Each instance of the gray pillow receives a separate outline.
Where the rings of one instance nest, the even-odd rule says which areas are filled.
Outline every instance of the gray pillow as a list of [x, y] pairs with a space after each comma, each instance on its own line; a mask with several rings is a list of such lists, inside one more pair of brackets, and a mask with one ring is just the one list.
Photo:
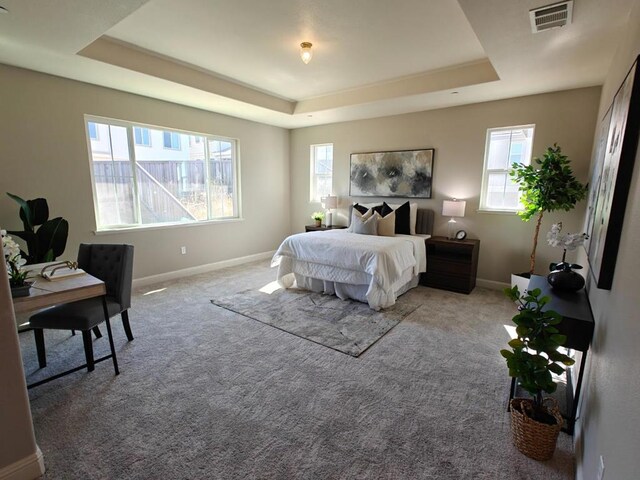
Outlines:
[[361, 220], [363, 219], [354, 215], [352, 221], [353, 233], [368, 235], [377, 235], [377, 218], [374, 214], [365, 220]]

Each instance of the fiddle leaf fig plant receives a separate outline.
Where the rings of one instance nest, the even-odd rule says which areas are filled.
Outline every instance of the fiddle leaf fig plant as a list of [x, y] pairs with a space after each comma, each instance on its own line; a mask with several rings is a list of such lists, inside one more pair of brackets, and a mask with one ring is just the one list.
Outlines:
[[567, 156], [562, 154], [560, 146], [554, 143], [553, 147], [548, 147], [544, 154], [542, 159], [534, 158], [534, 163], [538, 166], [513, 163], [510, 175], [519, 187], [524, 210], [518, 213], [523, 221], [527, 221], [536, 216], [536, 225], [534, 233], [532, 250], [530, 256], [530, 267], [529, 274], [533, 274], [535, 269], [535, 261], [539, 232], [544, 213], [560, 210], [568, 211], [574, 208], [577, 202], [585, 198], [587, 191], [587, 186], [579, 182], [574, 176]]
[[6, 194], [20, 205], [19, 216], [23, 223], [24, 231], [9, 231], [8, 233], [24, 240], [27, 247], [27, 252], [21, 251], [21, 256], [27, 260], [27, 264], [33, 264], [53, 261], [63, 253], [66, 247], [69, 226], [67, 221], [60, 216], [49, 220], [49, 208], [46, 199], [38, 198], [31, 200], [25, 200], [16, 195], [8, 193]]
[[538, 412], [543, 412], [543, 392], [553, 393], [557, 387], [552, 374], [560, 375], [565, 372], [565, 366], [572, 366], [575, 360], [557, 350], [566, 342], [566, 336], [561, 334], [556, 327], [562, 320], [562, 316], [553, 310], [542, 310], [551, 298], [547, 296], [541, 296], [541, 289], [536, 289], [528, 291], [521, 296], [517, 287], [507, 288], [503, 291], [509, 299], [519, 304], [518, 313], [512, 319], [516, 326], [516, 333], [517, 337], [508, 342], [510, 349], [503, 349], [499, 351], [506, 360], [510, 376], [518, 379], [521, 387], [533, 396], [534, 416]]

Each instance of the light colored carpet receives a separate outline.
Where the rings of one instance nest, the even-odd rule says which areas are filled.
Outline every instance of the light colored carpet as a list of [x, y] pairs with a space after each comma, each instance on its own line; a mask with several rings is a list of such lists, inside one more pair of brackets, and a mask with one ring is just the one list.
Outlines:
[[373, 311], [367, 304], [353, 301], [344, 301], [333, 295], [324, 295], [298, 289], [268, 289], [251, 288], [226, 297], [211, 299], [213, 304], [341, 352], [355, 357], [359, 356], [419, 306], [402, 302], [382, 311]]
[[[419, 287], [402, 296], [399, 301], [420, 306], [357, 359], [212, 305], [209, 299], [264, 285], [276, 277], [265, 261], [153, 286], [136, 293], [130, 317], [135, 340], [127, 343], [120, 322], [114, 321], [115, 341], [122, 373], [116, 377], [109, 362], [99, 363], [93, 373], [79, 372], [29, 391], [36, 436], [45, 458], [48, 479], [558, 479], [573, 479], [573, 456], [570, 437], [561, 432], [557, 452], [551, 461], [540, 463], [523, 456], [511, 444], [506, 404], [509, 382], [504, 362], [498, 351], [509, 338], [503, 326], [514, 315], [513, 307], [500, 293], [477, 288], [470, 296]], [[83, 362], [82, 337], [47, 330], [48, 374]], [[39, 378], [32, 332], [20, 334], [26, 371], [30, 382]], [[93, 341], [98, 356], [109, 349], [106, 338]]]

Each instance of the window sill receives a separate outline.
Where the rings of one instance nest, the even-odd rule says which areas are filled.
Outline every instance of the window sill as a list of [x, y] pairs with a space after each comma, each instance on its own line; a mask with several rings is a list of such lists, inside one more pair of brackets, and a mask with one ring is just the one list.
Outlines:
[[510, 215], [516, 215], [521, 211], [519, 210], [510, 210], [488, 209], [479, 209], [478, 208], [477, 213], [488, 214]]
[[185, 222], [171, 223], [147, 225], [139, 225], [128, 227], [100, 229], [93, 232], [95, 236], [107, 235], [131, 232], [146, 231], [169, 229], [185, 227], [190, 227], [219, 224], [228, 223], [232, 223], [244, 221], [242, 217], [230, 218], [193, 222]]

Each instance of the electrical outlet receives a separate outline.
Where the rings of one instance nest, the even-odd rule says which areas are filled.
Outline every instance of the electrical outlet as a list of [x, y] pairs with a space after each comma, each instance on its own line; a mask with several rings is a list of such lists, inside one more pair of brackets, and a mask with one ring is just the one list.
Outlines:
[[604, 470], [605, 468], [604, 463], [604, 459], [602, 455], [599, 458], [599, 463], [597, 475], [597, 480], [603, 480], [604, 476]]
[[186, 246], [181, 246], [181, 254], [184, 255], [188, 252], [187, 251]]

